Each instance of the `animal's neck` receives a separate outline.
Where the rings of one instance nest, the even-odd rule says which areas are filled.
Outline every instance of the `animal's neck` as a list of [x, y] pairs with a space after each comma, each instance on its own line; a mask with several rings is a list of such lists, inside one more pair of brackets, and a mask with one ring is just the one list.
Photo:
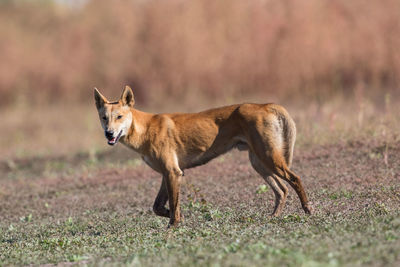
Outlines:
[[132, 108], [131, 110], [132, 116], [132, 121], [130, 129], [128, 134], [125, 140], [126, 145], [132, 148], [136, 151], [140, 153], [141, 149], [144, 144], [146, 140], [146, 135], [149, 123], [153, 114], [140, 111]]

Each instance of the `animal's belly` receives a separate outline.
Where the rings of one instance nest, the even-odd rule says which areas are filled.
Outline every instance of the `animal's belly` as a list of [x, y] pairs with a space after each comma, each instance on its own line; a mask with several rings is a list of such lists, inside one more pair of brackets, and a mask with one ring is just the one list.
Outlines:
[[222, 145], [214, 147], [211, 147], [205, 151], [200, 153], [192, 153], [187, 155], [178, 161], [181, 163], [179, 164], [181, 169], [191, 168], [194, 167], [206, 164], [213, 159], [231, 150], [231, 149], [236, 148], [241, 151], [248, 150], [247, 142], [237, 139], [233, 139], [232, 141]]
[[208, 153], [204, 152], [206, 153], [196, 154], [198, 155], [192, 154], [187, 156], [179, 162], [181, 163], [179, 164], [181, 169], [185, 169], [194, 167], [206, 164], [207, 163], [213, 159], [219, 156], [221, 154], [216, 154]]

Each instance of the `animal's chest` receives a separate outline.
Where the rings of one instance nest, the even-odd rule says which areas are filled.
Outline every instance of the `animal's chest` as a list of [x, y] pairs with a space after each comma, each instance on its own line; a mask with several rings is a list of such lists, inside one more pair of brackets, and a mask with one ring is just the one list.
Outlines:
[[152, 158], [148, 156], [143, 156], [142, 154], [142, 158], [145, 163], [154, 170], [158, 172], [160, 172], [161, 171], [158, 165], [159, 164], [156, 164]]

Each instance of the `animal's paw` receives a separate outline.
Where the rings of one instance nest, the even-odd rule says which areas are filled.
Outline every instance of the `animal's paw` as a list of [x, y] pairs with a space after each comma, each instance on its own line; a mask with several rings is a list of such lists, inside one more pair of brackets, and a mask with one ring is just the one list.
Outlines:
[[183, 214], [182, 216], [181, 214], [180, 219], [170, 220], [170, 221], [167, 228], [169, 229], [171, 228], [175, 228], [179, 226], [183, 221]]
[[169, 222], [169, 225], [168, 223], [167, 229], [177, 228], [179, 226], [180, 222], [176, 221], [174, 222]]
[[310, 215], [314, 213], [313, 212], [312, 204], [313, 203], [309, 202], [304, 206], [303, 207], [303, 208], [306, 214]]

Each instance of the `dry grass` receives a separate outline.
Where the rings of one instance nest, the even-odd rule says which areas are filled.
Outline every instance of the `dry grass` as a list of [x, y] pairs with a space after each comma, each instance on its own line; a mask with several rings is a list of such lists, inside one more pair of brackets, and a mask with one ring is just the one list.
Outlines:
[[80, 6], [65, 6], [48, 1], [3, 1], [0, 5], [0, 97], [2, 104], [21, 102], [26, 103], [61, 102], [91, 99], [91, 87], [97, 86], [109, 93], [126, 84], [132, 85], [143, 104], [158, 104], [168, 99], [192, 100], [194, 95], [208, 99], [219, 98], [244, 97], [250, 94], [283, 96], [289, 98], [299, 95], [315, 98], [328, 97], [340, 91], [348, 95], [359, 94], [378, 95], [385, 91], [392, 91], [392, 96], [399, 87], [400, 64], [400, 6], [397, 0], [371, 1], [358, 0], [350, 1], [343, 0], [327, 1], [314, 0], [302, 1], [291, 0], [285, 1], [264, 0], [246, 1], [237, 0], [221, 1], [206, 0], [184, 1], [180, 0], [156, 1], [118, 1], [96, 0]]
[[[90, 104], [69, 105], [57, 105], [38, 107], [33, 109], [24, 106], [12, 107], [0, 110], [0, 115], [2, 119], [2, 124], [7, 133], [0, 136], [0, 162], [6, 162], [11, 160], [45, 156], [53, 157], [74, 155], [78, 153], [92, 154], [111, 149], [107, 146], [94, 104]], [[400, 113], [398, 101], [394, 101], [388, 96], [381, 96], [387, 100], [377, 101], [371, 101], [365, 98], [361, 102], [356, 102], [339, 97], [331, 98], [329, 102], [320, 103], [299, 101], [295, 103], [282, 103], [294, 118], [298, 127], [297, 147], [301, 149], [308, 146], [338, 143], [351, 140], [360, 140], [374, 138], [396, 142], [400, 141], [400, 117], [395, 115]], [[228, 101], [218, 101], [213, 105], [203, 102], [196, 105], [170, 103], [157, 107], [143, 107], [138, 103], [140, 109], [149, 112], [182, 112], [199, 111], [204, 108], [210, 108], [216, 105], [224, 105], [243, 102], [243, 99], [232, 99]], [[268, 98], [264, 100], [249, 98], [244, 98], [263, 103], [270, 102]], [[375, 103], [384, 102], [383, 106]]]
[[77, 105], [61, 106], [48, 106], [33, 108], [20, 107], [3, 109], [0, 113], [2, 118], [2, 123], [5, 129], [7, 129], [7, 134], [2, 134], [0, 138], [0, 148], [1, 146], [0, 159], [2, 160], [52, 155], [62, 155], [73, 154], [83, 151], [87, 152], [96, 150], [103, 140], [103, 131], [98, 121], [98, 117], [94, 105], [89, 106]]

